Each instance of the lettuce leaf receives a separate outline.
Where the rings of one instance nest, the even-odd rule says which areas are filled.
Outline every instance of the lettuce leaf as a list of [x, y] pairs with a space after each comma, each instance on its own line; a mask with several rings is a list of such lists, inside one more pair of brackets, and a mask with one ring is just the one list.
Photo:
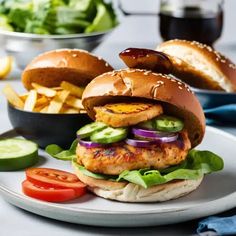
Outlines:
[[72, 165], [79, 170], [85, 175], [93, 178], [100, 179], [109, 180], [107, 179], [111, 180], [116, 181], [117, 177], [118, 176], [106, 175], [102, 174], [94, 173], [88, 170], [84, 167], [80, 165], [76, 162], [76, 158], [73, 158], [72, 161]]
[[108, 9], [106, 4], [103, 4], [103, 2], [97, 1], [97, 13], [93, 21], [85, 30], [86, 33], [88, 33], [96, 31], [104, 31], [113, 28], [114, 24], [113, 16], [109, 10]]
[[76, 157], [76, 149], [78, 142], [77, 138], [76, 141], [75, 139], [71, 145], [71, 146], [68, 150], [64, 150], [59, 146], [55, 144], [48, 145], [45, 150], [48, 154], [57, 159], [64, 160], [74, 160], [72, 159]]
[[168, 168], [162, 171], [146, 169], [135, 170], [129, 171], [128, 170], [124, 171], [117, 177], [100, 174], [96, 174], [91, 172], [83, 167], [74, 162], [73, 161], [73, 165], [77, 167], [84, 174], [91, 177], [101, 179], [111, 179], [117, 181], [127, 181], [141, 186], [145, 188], [152, 187], [150, 186], [166, 183], [170, 181], [179, 179], [180, 180], [186, 179], [187, 180], [193, 180], [201, 178], [205, 174], [210, 174], [210, 173], [222, 170], [224, 166], [223, 160], [217, 155], [209, 151], [205, 151], [191, 150], [188, 155], [185, 161], [182, 163], [173, 167]]

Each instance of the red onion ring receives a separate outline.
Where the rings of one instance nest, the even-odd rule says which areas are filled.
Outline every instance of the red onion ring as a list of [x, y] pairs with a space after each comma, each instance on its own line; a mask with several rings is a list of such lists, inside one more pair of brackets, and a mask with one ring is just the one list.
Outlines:
[[178, 138], [178, 134], [173, 135], [175, 136], [164, 137], [154, 138], [154, 139], [149, 141], [149, 140], [132, 139], [128, 138], [124, 141], [129, 145], [137, 147], [142, 147], [147, 148], [153, 145], [158, 145], [162, 143], [167, 143], [176, 141]]
[[97, 143], [91, 141], [87, 141], [79, 139], [79, 143], [80, 145], [85, 147], [88, 148], [95, 148], [104, 147], [104, 145], [103, 144]]
[[148, 130], [136, 128], [132, 128], [132, 132], [135, 136], [146, 139], [157, 140], [163, 142], [171, 142], [177, 140], [178, 136], [178, 133], [162, 132], [157, 131], [153, 130]]
[[151, 145], [158, 144], [158, 142], [152, 141], [143, 140], [139, 140], [127, 138], [125, 141], [127, 144], [133, 146], [138, 147], [142, 147], [147, 148], [151, 146]]

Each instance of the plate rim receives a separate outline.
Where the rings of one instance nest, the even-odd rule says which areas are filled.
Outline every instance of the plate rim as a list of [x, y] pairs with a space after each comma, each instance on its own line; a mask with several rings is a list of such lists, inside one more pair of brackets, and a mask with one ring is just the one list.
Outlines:
[[[38, 207], [46, 208], [50, 207], [52, 211], [53, 210], [63, 210], [68, 212], [92, 214], [107, 215], [107, 214], [112, 215], [128, 214], [129, 215], [148, 215], [164, 213], [181, 212], [192, 210], [198, 208], [200, 204], [202, 209], [206, 205], [212, 204], [224, 201], [228, 201], [228, 203], [232, 201], [236, 198], [236, 189], [234, 192], [222, 197], [216, 199], [211, 201], [196, 203], [194, 205], [184, 206], [182, 208], [178, 207], [173, 207], [166, 209], [159, 209], [144, 211], [140, 210], [129, 212], [131, 211], [124, 211], [104, 210], [100, 209], [100, 210], [86, 208], [74, 208], [69, 206], [65, 204], [63, 205], [56, 203], [45, 202], [40, 200], [34, 199], [9, 189], [0, 182], [0, 193], [3, 192], [3, 198], [7, 201], [4, 194], [10, 195], [16, 199], [22, 201], [28, 205], [38, 204]], [[214, 127], [207, 126], [206, 129], [215, 133], [223, 136], [236, 142], [236, 136], [224, 131]], [[232, 208], [236, 207], [236, 201], [234, 206], [229, 206], [224, 208], [222, 203], [222, 207], [224, 210], [228, 210]], [[222, 210], [216, 210], [216, 212], [220, 212]], [[17, 207], [22, 208], [21, 206], [16, 205]], [[124, 202], [126, 204], [130, 204], [125, 202]], [[152, 204], [151, 202], [147, 204]], [[104, 199], [107, 200], [109, 199]], [[134, 203], [137, 204], [139, 203]]]

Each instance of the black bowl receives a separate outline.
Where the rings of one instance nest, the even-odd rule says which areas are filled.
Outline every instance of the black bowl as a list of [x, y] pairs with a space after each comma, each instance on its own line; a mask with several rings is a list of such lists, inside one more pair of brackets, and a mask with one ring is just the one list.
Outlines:
[[91, 121], [87, 114], [50, 114], [33, 112], [29, 112], [18, 109], [8, 104], [8, 116], [13, 127], [17, 133], [25, 138], [33, 141], [37, 143], [41, 148], [45, 148], [48, 144], [57, 144], [64, 148], [68, 148], [73, 141], [76, 137], [76, 132], [78, 129]]
[[208, 109], [217, 107], [230, 104], [236, 104], [236, 93], [230, 93], [222, 91], [207, 90], [201, 89], [192, 88], [192, 89], [198, 98], [203, 108], [204, 109]]

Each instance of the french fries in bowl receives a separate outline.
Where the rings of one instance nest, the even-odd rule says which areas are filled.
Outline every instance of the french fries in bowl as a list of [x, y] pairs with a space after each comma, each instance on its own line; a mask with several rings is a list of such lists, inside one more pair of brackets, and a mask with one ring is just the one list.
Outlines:
[[36, 83], [32, 83], [32, 87], [35, 89], [32, 89], [28, 92], [24, 94], [20, 95], [8, 84], [4, 87], [3, 92], [6, 97], [8, 101], [13, 107], [24, 110], [23, 111], [44, 113], [59, 114], [65, 113], [66, 114], [73, 114], [86, 113], [84, 109], [81, 101], [82, 93], [84, 88], [77, 86], [63, 80], [60, 87], [47, 88], [49, 87], [42, 86]]
[[24, 86], [28, 91], [23, 94], [19, 94], [11, 85], [6, 84], [2, 91], [8, 102], [8, 115], [11, 123], [17, 133], [26, 138], [35, 141], [39, 146], [43, 148], [52, 143], [57, 144], [66, 149], [76, 137], [76, 131], [81, 127], [91, 121], [83, 107], [81, 98], [83, 93], [84, 87], [95, 77], [103, 73], [113, 69], [110, 65], [99, 57], [82, 50], [72, 50], [62, 49], [54, 51], [47, 52], [35, 58], [26, 68], [22, 74], [22, 81]]

